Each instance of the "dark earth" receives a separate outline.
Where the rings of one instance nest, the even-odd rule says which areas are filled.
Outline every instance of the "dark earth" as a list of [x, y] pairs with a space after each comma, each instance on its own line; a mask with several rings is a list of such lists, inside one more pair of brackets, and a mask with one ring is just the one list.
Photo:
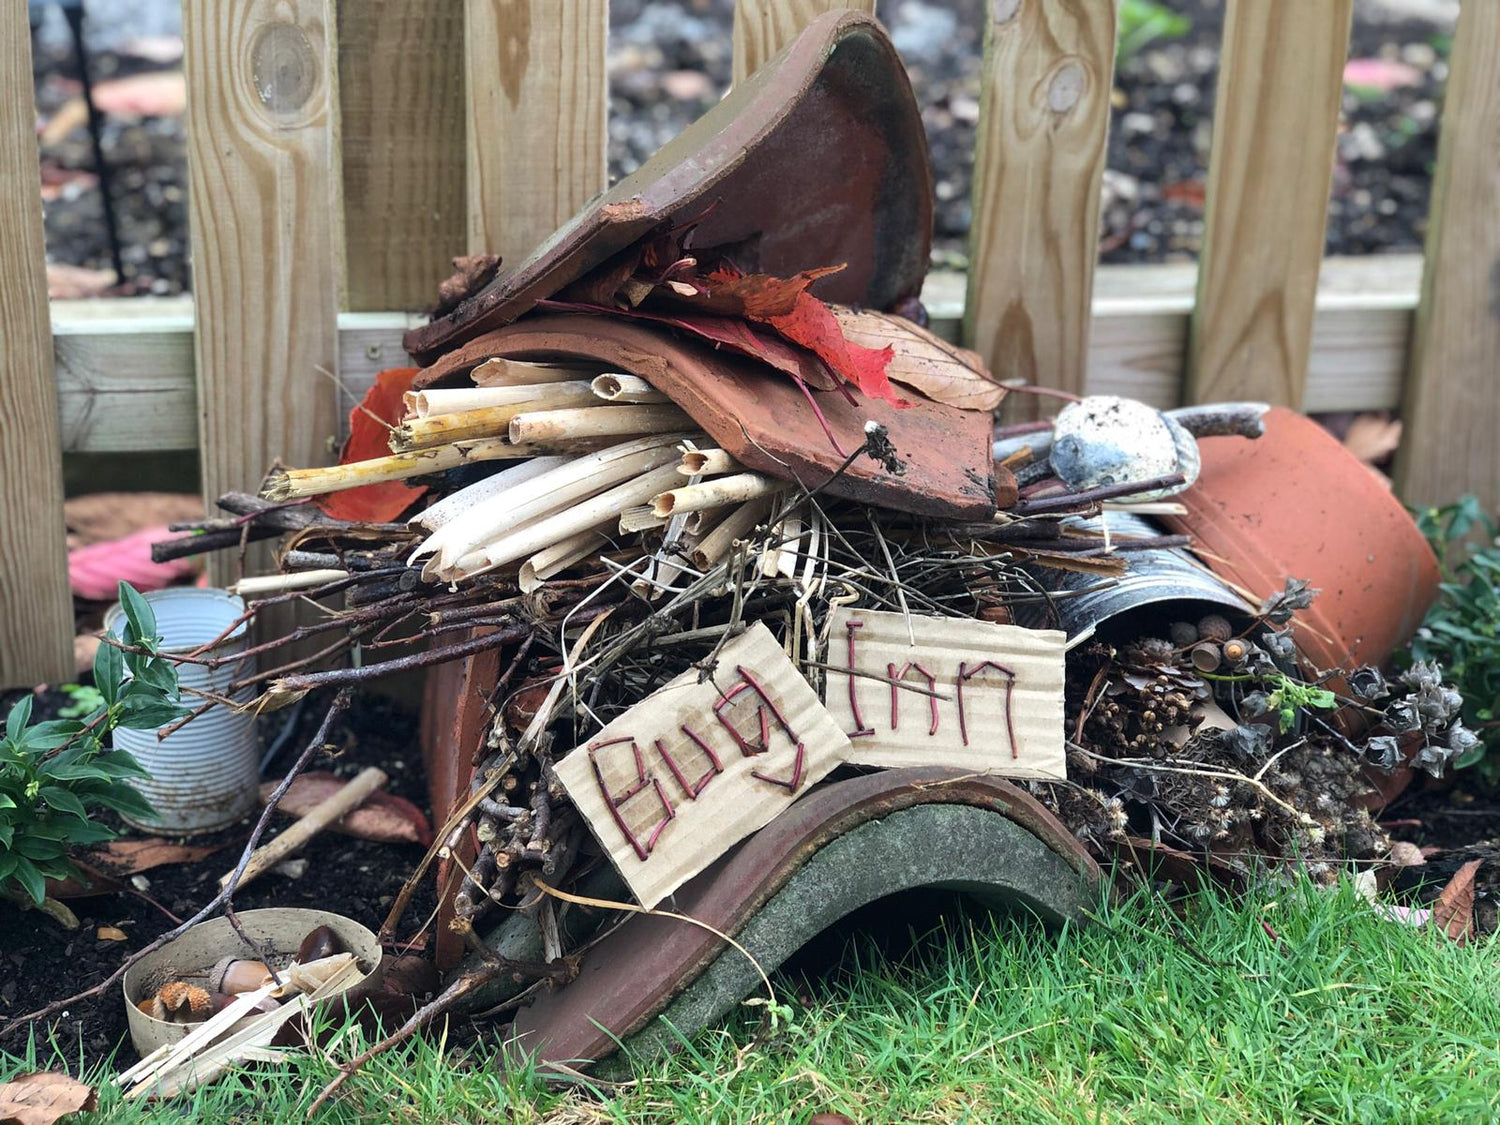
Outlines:
[[[131, 954], [177, 924], [173, 917], [188, 918], [217, 893], [218, 878], [235, 866], [253, 823], [249, 819], [233, 828], [183, 839], [188, 844], [223, 844], [222, 850], [195, 864], [161, 866], [144, 873], [149, 888], [67, 900], [82, 925], [70, 933], [49, 918], [4, 902], [0, 907], [0, 1023], [89, 988], [109, 975]], [[304, 875], [294, 880], [272, 871], [234, 896], [235, 907], [242, 910], [273, 906], [318, 908], [345, 915], [377, 932], [401, 886], [424, 852], [419, 846], [373, 843], [325, 831], [299, 854], [308, 861]], [[366, 766], [377, 765], [389, 775], [388, 792], [407, 798], [429, 811], [414, 712], [374, 692], [362, 694], [332, 735], [337, 754], [319, 756], [308, 768], [350, 777]], [[123, 995], [117, 982], [99, 996], [71, 1007], [56, 1018], [50, 1035], [63, 1053], [95, 1060], [107, 1058], [119, 1047], [118, 1061], [127, 1065], [136, 1058], [128, 1039]], [[297, 726], [266, 773], [268, 779], [279, 778], [315, 732], [328, 701], [311, 697], [294, 718]], [[435, 893], [430, 879], [417, 891], [397, 938], [409, 937], [435, 908]], [[260, 731], [266, 745], [281, 735], [291, 711], [263, 718]], [[46, 717], [69, 700], [58, 691], [39, 696], [34, 716]], [[125, 942], [97, 939], [100, 927], [114, 927], [129, 935]], [[18, 693], [0, 694], [0, 711], [7, 711]], [[275, 821], [266, 839], [292, 821]], [[142, 837], [142, 831], [126, 828], [127, 837]]]
[[[1124, 35], [1116, 78], [1101, 224], [1101, 256], [1106, 263], [1190, 259], [1198, 254], [1223, 8], [1220, 0], [1166, 0], [1165, 8], [1185, 18], [1180, 28], [1146, 42]], [[1347, 87], [1326, 235], [1329, 254], [1417, 251], [1424, 234], [1453, 7], [1447, 0], [1357, 0], [1350, 58], [1377, 61], [1394, 88]], [[730, 79], [732, 0], [612, 0], [609, 59], [611, 100], [609, 163], [613, 178], [627, 173], [721, 97]], [[878, 9], [908, 65], [929, 132], [938, 201], [935, 262], [964, 267], [974, 133], [979, 114], [980, 18], [984, 0], [879, 0]], [[184, 122], [179, 110], [145, 117], [123, 112], [106, 118], [104, 157], [113, 170], [126, 281], [111, 293], [173, 294], [188, 289]], [[42, 145], [49, 257], [55, 263], [101, 270], [110, 266], [94, 160], [86, 129], [80, 124]], [[146, 15], [171, 28], [176, 7], [167, 0], [94, 0], [91, 66], [95, 81], [180, 69], [180, 40], [160, 36], [132, 41]], [[37, 101], [44, 124], [79, 88], [71, 42], [56, 19], [38, 41], [35, 58]], [[71, 282], [97, 293], [110, 280], [82, 278]]]

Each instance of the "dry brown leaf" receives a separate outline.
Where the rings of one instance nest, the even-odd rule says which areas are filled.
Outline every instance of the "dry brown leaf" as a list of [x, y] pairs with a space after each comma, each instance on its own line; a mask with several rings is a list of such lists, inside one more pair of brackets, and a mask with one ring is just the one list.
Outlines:
[[96, 939], [101, 941], [122, 942], [128, 940], [128, 936], [125, 932], [118, 928], [113, 926], [101, 926], [96, 931]]
[[1433, 908], [1433, 922], [1451, 939], [1461, 945], [1466, 944], [1473, 929], [1474, 882], [1476, 873], [1483, 861], [1476, 858], [1463, 864], [1444, 888]]
[[1427, 862], [1421, 848], [1414, 844], [1406, 841], [1393, 841], [1390, 848], [1389, 861], [1393, 866], [1420, 866]]
[[1343, 439], [1344, 446], [1358, 459], [1368, 465], [1374, 465], [1383, 461], [1396, 451], [1401, 439], [1402, 423], [1382, 413], [1364, 413], [1354, 417]]
[[122, 889], [123, 881], [136, 874], [168, 864], [186, 865], [199, 862], [228, 846], [230, 842], [210, 845], [181, 845], [159, 837], [116, 840], [82, 854], [77, 864], [87, 881], [87, 885], [74, 879], [48, 882], [48, 895], [58, 899], [81, 898], [111, 893]]
[[53, 1072], [38, 1072], [21, 1076], [11, 1082], [0, 1084], [0, 1125], [51, 1125], [76, 1112], [97, 1109], [97, 1095], [92, 1087], [65, 1074]]
[[[425, 847], [431, 844], [432, 831], [426, 815], [410, 801], [384, 792], [376, 792], [357, 808], [329, 827], [333, 831], [377, 842], [418, 844]], [[348, 780], [329, 773], [315, 771], [298, 776], [278, 805], [277, 811], [287, 815], [300, 817], [326, 799], [344, 788]], [[263, 803], [275, 787], [275, 782], [261, 785], [260, 797]]]
[[835, 305], [831, 307], [846, 338], [863, 347], [875, 349], [891, 347], [894, 355], [886, 370], [887, 377], [935, 401], [959, 408], [985, 411], [994, 410], [1004, 397], [1007, 389], [993, 380], [978, 353], [954, 345], [902, 317]]

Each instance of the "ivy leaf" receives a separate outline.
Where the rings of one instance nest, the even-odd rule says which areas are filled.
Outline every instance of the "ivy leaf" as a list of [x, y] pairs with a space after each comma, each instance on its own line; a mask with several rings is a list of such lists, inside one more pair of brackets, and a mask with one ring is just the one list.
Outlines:
[[155, 640], [157, 634], [154, 613], [148, 601], [126, 582], [121, 581], [118, 588], [119, 600], [133, 636], [133, 641], [139, 643], [149, 643]]

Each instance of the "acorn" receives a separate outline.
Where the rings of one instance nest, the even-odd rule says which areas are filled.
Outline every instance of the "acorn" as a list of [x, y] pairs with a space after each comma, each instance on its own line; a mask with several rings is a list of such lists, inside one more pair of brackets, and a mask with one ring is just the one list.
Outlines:
[[1211, 641], [1204, 641], [1197, 644], [1192, 648], [1190, 656], [1193, 664], [1200, 672], [1209, 673], [1216, 671], [1222, 663], [1223, 653], [1219, 645]]
[[1169, 627], [1169, 637], [1174, 647], [1181, 649], [1189, 648], [1201, 638], [1197, 626], [1190, 622], [1184, 621], [1173, 621]]
[[331, 928], [325, 925], [320, 925], [309, 932], [302, 940], [297, 950], [296, 959], [300, 964], [305, 964], [344, 952], [345, 948], [338, 936]]
[[1202, 617], [1197, 624], [1197, 629], [1200, 639], [1207, 641], [1214, 641], [1222, 643], [1230, 640], [1233, 635], [1234, 630], [1228, 619], [1219, 614], [1209, 614]]
[[217, 963], [208, 975], [209, 991], [237, 994], [252, 991], [273, 983], [271, 972], [263, 962], [226, 957]]
[[1249, 650], [1247, 642], [1237, 639], [1225, 641], [1222, 650], [1224, 658], [1232, 665], [1238, 665], [1244, 660]]

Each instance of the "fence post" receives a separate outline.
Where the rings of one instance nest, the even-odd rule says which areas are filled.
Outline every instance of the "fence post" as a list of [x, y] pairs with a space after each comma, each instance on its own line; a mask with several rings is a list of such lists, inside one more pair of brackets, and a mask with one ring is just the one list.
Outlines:
[[1115, 0], [988, 0], [975, 163], [965, 335], [1000, 379], [1023, 379], [1081, 394], [1085, 383], [1093, 276], [1096, 263], [1101, 180], [1105, 161], [1115, 42]]
[[1228, 0], [1216, 100], [1197, 300], [1190, 331], [1187, 400], [1195, 402], [1231, 399], [1263, 400], [1300, 409], [1303, 402], [1317, 286], [1352, 13], [1353, 0]]
[[1444, 504], [1467, 492], [1474, 492], [1492, 514], [1500, 504], [1500, 456], [1495, 449], [1500, 427], [1500, 395], [1495, 387], [1500, 358], [1500, 91], [1500, 4], [1471, 0], [1461, 8], [1452, 48], [1426, 247], [1422, 293], [1415, 324], [1403, 413], [1407, 422], [1397, 463], [1397, 486], [1409, 503]]
[[468, 248], [471, 253], [498, 252], [513, 267], [606, 184], [608, 0], [466, 0], [465, 42], [467, 149]]
[[432, 304], [450, 258], [465, 252], [464, 0], [338, 0], [338, 69], [342, 178], [347, 248], [347, 308], [358, 311], [419, 310]]
[[737, 84], [750, 75], [795, 38], [816, 18], [830, 11], [841, 9], [853, 9], [874, 14], [876, 0], [738, 0], [734, 12], [732, 81]]
[[[338, 289], [343, 245], [336, 159], [336, 77], [332, 64], [333, 0], [183, 0], [196, 365], [204, 491], [210, 502], [225, 490], [255, 488], [273, 459], [297, 466], [328, 463], [339, 429], [336, 386]], [[217, 557], [210, 562], [210, 578], [223, 583], [236, 560]]]
[[0, 4], [0, 420], [0, 636], [0, 687], [73, 679], [73, 619], [63, 518], [63, 494], [58, 414], [48, 304], [29, 30], [23, 3]]

